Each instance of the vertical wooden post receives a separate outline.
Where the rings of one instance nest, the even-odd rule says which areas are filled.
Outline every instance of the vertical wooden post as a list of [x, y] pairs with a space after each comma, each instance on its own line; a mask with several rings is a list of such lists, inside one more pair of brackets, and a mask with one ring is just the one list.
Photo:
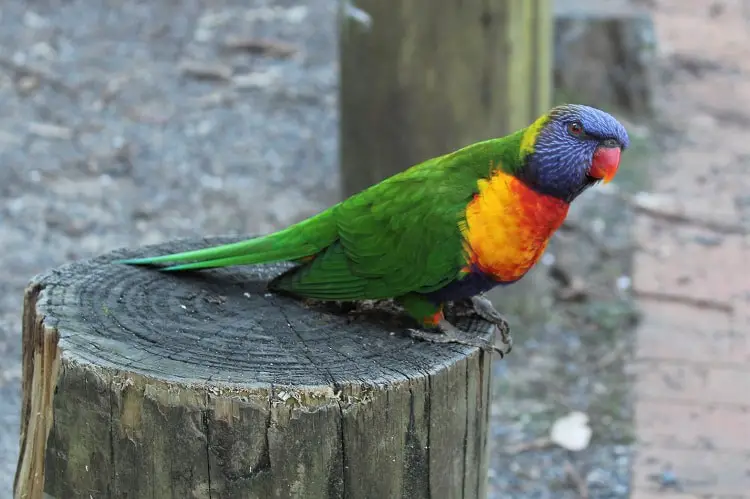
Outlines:
[[421, 161], [482, 139], [499, 136], [526, 125], [548, 108], [551, 102], [552, 62], [552, 0], [382, 0], [349, 0], [369, 15], [373, 21], [368, 28], [351, 17], [342, 16], [340, 54], [341, 163], [343, 196], [347, 196]]

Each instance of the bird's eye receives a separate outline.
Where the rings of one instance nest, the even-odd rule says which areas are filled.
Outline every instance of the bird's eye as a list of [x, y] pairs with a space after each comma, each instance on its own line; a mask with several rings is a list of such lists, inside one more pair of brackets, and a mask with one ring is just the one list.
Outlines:
[[581, 137], [583, 134], [583, 127], [581, 123], [576, 121], [568, 124], [567, 129], [569, 133], [570, 134], [575, 137]]

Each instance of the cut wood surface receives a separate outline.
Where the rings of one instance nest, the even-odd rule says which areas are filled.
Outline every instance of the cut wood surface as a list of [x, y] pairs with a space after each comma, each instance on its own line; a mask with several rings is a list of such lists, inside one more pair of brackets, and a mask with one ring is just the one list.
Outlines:
[[[199, 248], [238, 239], [214, 239], [172, 242], [135, 250], [122, 250], [86, 261], [72, 263], [34, 278], [26, 291], [23, 327], [23, 400], [20, 456], [14, 494], [18, 498], [315, 498], [486, 498], [489, 397], [491, 356], [474, 347], [423, 343], [404, 336], [410, 321], [391, 307], [379, 304], [346, 309], [338, 304], [311, 304], [266, 292], [265, 283], [286, 265], [256, 266], [178, 274], [114, 264], [112, 260]], [[493, 326], [459, 309], [451, 320], [464, 329], [490, 339]]]

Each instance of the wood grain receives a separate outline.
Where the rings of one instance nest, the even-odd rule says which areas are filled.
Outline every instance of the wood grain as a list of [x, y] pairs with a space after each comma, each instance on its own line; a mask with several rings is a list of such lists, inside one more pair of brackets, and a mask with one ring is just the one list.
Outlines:
[[351, 18], [342, 18], [340, 33], [340, 151], [343, 195], [348, 196], [420, 162], [481, 140], [502, 136], [528, 125], [550, 107], [552, 99], [553, 0], [444, 0], [438, 5], [432, 0], [356, 0], [356, 6], [372, 18], [369, 28]]
[[[265, 282], [287, 266], [273, 265], [176, 274], [114, 264], [115, 259], [186, 250], [238, 239], [218, 239], [172, 242], [135, 251], [120, 250], [88, 261], [75, 262], [34, 278], [26, 291], [24, 322], [24, 391], [21, 452], [15, 486], [15, 498], [55, 497], [220, 498], [469, 498], [486, 497], [490, 356], [475, 348], [419, 342], [404, 336], [410, 320], [385, 303], [351, 309], [341, 304], [312, 304], [265, 292]], [[489, 338], [493, 327], [458, 308], [452, 318], [460, 327]]]

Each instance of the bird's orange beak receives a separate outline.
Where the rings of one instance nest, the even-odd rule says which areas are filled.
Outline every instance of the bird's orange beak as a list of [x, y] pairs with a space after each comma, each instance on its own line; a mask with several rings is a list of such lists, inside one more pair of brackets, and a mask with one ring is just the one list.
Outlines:
[[595, 151], [589, 175], [594, 178], [601, 179], [604, 183], [608, 183], [613, 179], [617, 172], [619, 167], [621, 152], [621, 147], [609, 147], [601, 146]]

